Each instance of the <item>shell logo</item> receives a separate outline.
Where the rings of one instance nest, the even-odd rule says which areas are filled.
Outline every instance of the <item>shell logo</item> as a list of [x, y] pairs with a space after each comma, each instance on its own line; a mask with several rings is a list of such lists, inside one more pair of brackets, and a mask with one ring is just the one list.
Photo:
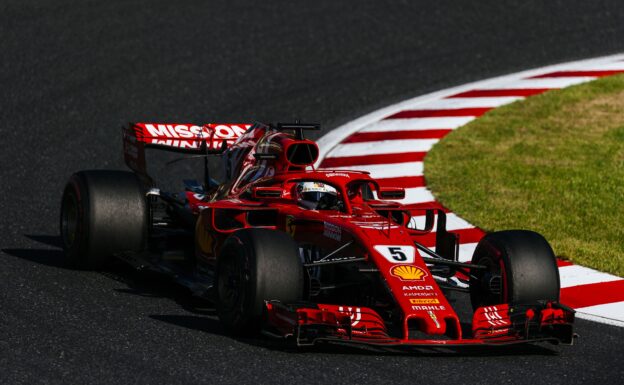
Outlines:
[[415, 266], [409, 265], [396, 265], [391, 268], [390, 272], [392, 275], [397, 277], [404, 281], [423, 281], [426, 276], [427, 276], [427, 272], [420, 268]]

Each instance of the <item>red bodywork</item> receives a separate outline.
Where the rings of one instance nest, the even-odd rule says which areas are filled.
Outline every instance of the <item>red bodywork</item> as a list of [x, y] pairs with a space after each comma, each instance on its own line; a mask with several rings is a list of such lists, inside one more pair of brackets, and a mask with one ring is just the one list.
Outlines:
[[[572, 342], [573, 311], [557, 303], [522, 304], [516, 305], [501, 304], [476, 309], [473, 318], [471, 335], [464, 335], [459, 318], [415, 245], [430, 234], [431, 229], [417, 230], [407, 227], [412, 218], [425, 220], [428, 210], [376, 198], [381, 190], [367, 172], [313, 169], [319, 153], [315, 143], [291, 132], [286, 132], [264, 125], [155, 125], [138, 123], [125, 130], [126, 161], [133, 170], [145, 174], [143, 146], [147, 144], [192, 149], [227, 147], [222, 156], [227, 181], [203, 196], [186, 191], [189, 210], [197, 216], [195, 231], [197, 260], [202, 264], [214, 266], [222, 244], [229, 235], [241, 228], [262, 227], [283, 231], [290, 234], [303, 249], [308, 245], [329, 252], [342, 248], [338, 256], [350, 261], [364, 274], [374, 275], [371, 281], [380, 287], [382, 301], [369, 301], [368, 306], [342, 299], [337, 303], [316, 302], [311, 298], [307, 304], [284, 304], [267, 298], [266, 307], [268, 330], [279, 336], [293, 336], [300, 346], [326, 340], [383, 345], [466, 345], [522, 342], [544, 340]], [[299, 206], [292, 191], [300, 181], [317, 181], [334, 187], [342, 204], [338, 210], [312, 210]], [[403, 189], [384, 189], [400, 196]], [[375, 193], [367, 198], [362, 191], [367, 188]]]

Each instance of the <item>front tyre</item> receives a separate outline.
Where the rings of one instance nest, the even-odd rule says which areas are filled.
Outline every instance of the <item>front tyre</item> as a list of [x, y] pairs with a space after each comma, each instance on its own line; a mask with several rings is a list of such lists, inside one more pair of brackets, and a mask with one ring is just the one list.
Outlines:
[[79, 171], [72, 175], [65, 188], [62, 200], [60, 220], [60, 232], [67, 264], [72, 267], [82, 269], [101, 269], [109, 262], [113, 254], [123, 252], [135, 252], [143, 250], [147, 239], [148, 217], [148, 207], [140, 182], [134, 173], [122, 171], [102, 170]]
[[290, 236], [281, 231], [257, 228], [236, 230], [225, 242], [218, 256], [216, 272], [217, 313], [224, 328], [233, 335], [252, 335], [260, 330], [265, 300], [278, 300], [284, 303], [292, 303], [300, 301], [303, 295], [303, 267], [299, 257], [298, 246]]
[[471, 301], [474, 309], [479, 307], [506, 303], [513, 304], [529, 304], [538, 301], [558, 301], [560, 289], [559, 274], [553, 250], [544, 237], [535, 232], [524, 230], [510, 230], [491, 233], [485, 236], [479, 243], [474, 253], [471, 264], [487, 266], [486, 270], [472, 270], [472, 276], [470, 280], [470, 291]]

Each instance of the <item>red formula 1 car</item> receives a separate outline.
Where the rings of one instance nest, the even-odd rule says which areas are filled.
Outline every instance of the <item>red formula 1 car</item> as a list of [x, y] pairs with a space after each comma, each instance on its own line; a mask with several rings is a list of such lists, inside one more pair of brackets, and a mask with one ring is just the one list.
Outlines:
[[[298, 347], [325, 341], [396, 347], [427, 346], [494, 345], [543, 341], [572, 344], [574, 311], [559, 303], [559, 275], [553, 252], [546, 240], [536, 232], [515, 230], [488, 234], [480, 241], [470, 263], [458, 262], [458, 235], [446, 230], [444, 210], [399, 204], [406, 192], [401, 188], [382, 187], [365, 172], [314, 169], [319, 151], [315, 142], [303, 138], [305, 130], [320, 128], [316, 125], [299, 124], [255, 125], [214, 124], [202, 125], [137, 123], [123, 129], [125, 161], [132, 171], [81, 171], [72, 176], [64, 191], [61, 214], [61, 230], [67, 261], [80, 268], [101, 268], [114, 256], [139, 267], [168, 273], [199, 295], [212, 299], [224, 328], [235, 335], [259, 332], [295, 342]], [[162, 192], [147, 173], [145, 153], [148, 147], [191, 153], [205, 158], [205, 182], [184, 180], [185, 188], [182, 192]], [[462, 320], [449, 299], [449, 292], [466, 292], [474, 311]], [[208, 158], [212, 154], [220, 154], [224, 171], [223, 183], [216, 183], [209, 176]], [[435, 252], [422, 245], [435, 239]]]

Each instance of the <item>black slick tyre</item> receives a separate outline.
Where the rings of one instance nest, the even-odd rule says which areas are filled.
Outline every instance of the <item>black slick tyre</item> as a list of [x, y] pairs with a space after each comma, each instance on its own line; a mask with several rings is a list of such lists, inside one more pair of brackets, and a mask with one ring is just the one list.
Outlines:
[[70, 267], [82, 269], [100, 269], [105, 267], [115, 253], [140, 251], [144, 249], [147, 239], [148, 217], [147, 203], [140, 183], [136, 175], [130, 172], [106, 170], [79, 171], [71, 176], [65, 188], [62, 200], [60, 220], [60, 231], [66, 262]]
[[268, 229], [252, 228], [238, 230], [227, 238], [218, 256], [216, 272], [216, 303], [217, 313], [225, 330], [234, 335], [252, 335], [260, 331], [265, 300], [278, 300], [285, 304], [301, 301], [303, 293], [303, 267], [300, 259], [297, 245], [291, 237], [284, 232]]
[[491, 233], [487, 235], [479, 242], [472, 259], [473, 264], [486, 266], [487, 270], [472, 270], [472, 276], [470, 280], [470, 294], [473, 308], [505, 303], [514, 304], [529, 304], [541, 301], [558, 301], [560, 289], [559, 274], [553, 250], [545, 238], [536, 232], [524, 230], [510, 230]]

